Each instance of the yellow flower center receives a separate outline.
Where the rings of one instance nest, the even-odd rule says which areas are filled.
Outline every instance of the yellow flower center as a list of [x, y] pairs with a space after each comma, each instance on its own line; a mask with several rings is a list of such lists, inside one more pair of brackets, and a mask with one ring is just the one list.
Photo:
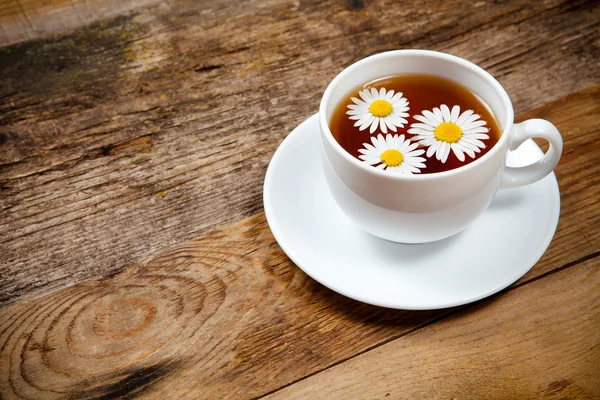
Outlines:
[[381, 161], [385, 164], [390, 167], [394, 167], [400, 165], [403, 161], [404, 158], [402, 153], [398, 150], [394, 149], [388, 149], [383, 152], [380, 157]]
[[434, 133], [435, 138], [439, 141], [450, 143], [454, 143], [458, 142], [461, 138], [463, 134], [462, 129], [456, 123], [450, 122], [442, 122], [435, 128]]
[[388, 116], [393, 111], [392, 104], [385, 100], [374, 100], [369, 107], [369, 111], [373, 116], [382, 118]]

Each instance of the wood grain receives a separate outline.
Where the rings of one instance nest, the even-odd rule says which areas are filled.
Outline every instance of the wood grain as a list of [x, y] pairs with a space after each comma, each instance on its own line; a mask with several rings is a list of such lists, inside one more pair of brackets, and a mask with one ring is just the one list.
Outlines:
[[0, 365], [8, 367], [0, 369], [0, 395], [4, 398], [95, 398], [147, 394], [152, 397], [181, 398], [252, 398], [302, 376], [308, 371], [320, 368], [391, 335], [426, 323], [437, 316], [440, 312], [397, 312], [360, 304], [329, 291], [309, 278], [291, 263], [275, 243], [262, 214], [139, 263], [111, 278], [74, 285], [33, 301], [21, 301], [0, 311]]
[[[220, 1], [196, 2], [170, 1], [63, 35], [0, 48], [0, 228], [4, 233], [0, 239], [0, 302], [8, 303], [28, 294], [119, 272], [124, 266], [215, 228], [261, 211], [261, 187], [266, 166], [277, 145], [293, 127], [316, 110], [321, 93], [330, 79], [344, 66], [367, 55], [389, 49], [415, 47], [442, 50], [465, 57], [489, 69], [511, 93], [517, 111], [529, 110], [598, 82], [599, 2], [553, 0], [532, 6], [528, 1], [494, 2], [453, 1], [441, 4], [432, 0], [418, 3], [374, 2], [232, 2]], [[590, 175], [595, 166], [572, 165]], [[560, 125], [568, 138], [570, 125]]]
[[[328, 290], [305, 275], [280, 250], [269, 231], [264, 215], [260, 214], [129, 267], [118, 275], [65, 288], [35, 300], [22, 300], [0, 311], [0, 366], [0, 397], [5, 398], [105, 398], [140, 395], [150, 398], [230, 398], [241, 399], [258, 397], [311, 375], [454, 314], [456, 310], [413, 312], [384, 309], [356, 302]], [[511, 300], [506, 304], [503, 299], [512, 295], [501, 295], [478, 306], [478, 310], [492, 307], [488, 315], [497, 315], [502, 308], [507, 318], [511, 318], [515, 309], [534, 318], [555, 318], [548, 311], [564, 300], [585, 308], [581, 299], [598, 305], [597, 296], [586, 297], [593, 287], [598, 288], [598, 274], [588, 276], [589, 283], [562, 280], [560, 289], [571, 296], [561, 297], [560, 293], [544, 297], [527, 284], [558, 270], [575, 271], [581, 259], [562, 266], [540, 262], [516, 290], [530, 294], [537, 301], [529, 305], [529, 294], [518, 308]], [[587, 255], [586, 269], [598, 269], [600, 253]], [[594, 318], [592, 311], [578, 313], [568, 307], [563, 311], [579, 318]], [[589, 330], [587, 325], [579, 325], [582, 331], [568, 330], [574, 340]], [[552, 305], [540, 306], [542, 297]], [[532, 328], [525, 320], [520, 329]], [[506, 320], [496, 320], [500, 326], [508, 325]], [[515, 348], [515, 357], [522, 353], [520, 348]], [[509, 340], [506, 351], [514, 348]], [[565, 358], [565, 353], [552, 353]]]
[[[453, 314], [456, 310], [417, 312], [387, 310], [358, 303], [331, 292], [307, 277], [285, 256], [275, 242], [261, 213], [130, 266], [118, 275], [65, 288], [35, 300], [22, 300], [0, 311], [0, 364], [9, 366], [7, 375], [0, 373], [0, 394], [7, 398], [68, 397], [85, 398], [138, 395], [152, 397], [167, 396], [177, 387], [180, 398], [254, 398], [273, 391], [389, 342]], [[563, 195], [562, 216], [555, 239], [544, 257], [516, 286], [547, 279], [547, 275], [562, 269], [573, 270], [582, 262], [597, 267], [600, 259], [600, 216], [597, 199], [599, 167], [594, 157], [600, 149], [600, 134], [595, 122], [600, 106], [600, 84], [528, 113], [519, 118], [547, 117], [556, 122], [565, 135], [565, 155], [557, 170]], [[537, 310], [535, 304], [526, 310]]]
[[573, 260], [584, 257], [588, 254], [600, 251], [600, 169], [596, 164], [597, 154], [600, 154], [600, 128], [596, 127], [594, 121], [600, 113], [600, 84], [518, 116], [516, 120], [521, 121], [532, 118], [541, 118], [551, 120], [562, 133], [564, 141], [564, 149], [559, 165], [555, 171], [561, 194], [561, 214], [557, 230], [552, 244], [541, 259], [540, 264], [561, 265], [568, 263], [569, 257]]
[[491, 301], [487, 301], [435, 324], [399, 339], [284, 389], [266, 398], [273, 399], [313, 399], [317, 392], [319, 398], [336, 399], [439, 398], [481, 399], [532, 398], [560, 399], [573, 398], [600, 398], [600, 376], [597, 371], [600, 360], [600, 266], [597, 258], [527, 285]]
[[[599, 3], [590, 1], [502, 2], [393, 2], [177, 1], [171, 0], [70, 32], [0, 49], [0, 230], [0, 394], [0, 398], [257, 398], [271, 393], [277, 398], [398, 398], [436, 395], [472, 398], [599, 398], [600, 384], [594, 368], [599, 363], [600, 169], [600, 133], [596, 118], [600, 114]], [[561, 190], [561, 220], [553, 243], [539, 263], [513, 287], [494, 298], [458, 309], [424, 312], [393, 311], [361, 304], [331, 292], [303, 274], [278, 248], [261, 213], [262, 177], [276, 147], [295, 125], [314, 112], [327, 82], [345, 65], [372, 53], [402, 47], [434, 48], [462, 56], [488, 68], [510, 92], [520, 119], [539, 117], [554, 121], [565, 137], [565, 152], [556, 172]], [[73, 3], [22, 1], [0, 5], [0, 23], [5, 29], [7, 18], [30, 18], [11, 27], [25, 38], [80, 24], [151, 1], [125, 1], [104, 12], [94, 0]], [[20, 4], [24, 11], [11, 10], [10, 4]]]
[[[328, 290], [305, 275], [283, 254], [275, 242], [261, 214], [131, 266], [116, 276], [61, 289], [36, 300], [23, 300], [0, 311], [0, 365], [6, 366], [0, 374], [0, 394], [4, 398], [91, 398], [142, 395], [152, 398], [169, 397], [176, 393], [178, 398], [253, 398], [265, 394], [434, 322], [444, 316], [454, 314], [455, 310], [416, 312], [389, 310], [358, 303]], [[585, 297], [588, 289], [577, 282], [563, 282], [564, 287], [578, 288], [569, 292]], [[544, 264], [536, 266], [523, 285], [553, 268]], [[520, 310], [534, 316], [547, 310], [535, 303]], [[598, 253], [589, 260], [598, 268]], [[588, 284], [599, 284], [595, 274]], [[514, 310], [512, 303], [505, 309]]]
[[102, 19], [122, 14], [139, 7], [158, 2], [154, 0], [26, 0], [5, 0], [0, 3], [0, 46], [32, 39], [58, 32], [83, 26]]

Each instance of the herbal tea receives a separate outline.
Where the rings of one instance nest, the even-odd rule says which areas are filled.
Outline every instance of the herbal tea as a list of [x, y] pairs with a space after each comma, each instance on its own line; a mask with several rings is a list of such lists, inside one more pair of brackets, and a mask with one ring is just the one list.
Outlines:
[[499, 141], [500, 131], [488, 108], [476, 96], [463, 86], [447, 79], [431, 75], [410, 74], [390, 77], [371, 82], [356, 90], [337, 106], [332, 117], [330, 127], [335, 139], [350, 154], [371, 166], [398, 174], [432, 173], [446, 171], [466, 165], [487, 153]]

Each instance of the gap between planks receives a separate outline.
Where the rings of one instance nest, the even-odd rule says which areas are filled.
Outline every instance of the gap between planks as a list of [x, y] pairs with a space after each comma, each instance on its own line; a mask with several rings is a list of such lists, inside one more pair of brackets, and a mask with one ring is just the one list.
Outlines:
[[453, 316], [462, 314], [491, 300], [501, 296], [514, 290], [533, 283], [570, 268], [574, 268], [581, 264], [594, 259], [600, 260], [600, 251], [593, 253], [544, 273], [527, 280], [521, 281], [512, 285], [498, 293], [473, 303], [455, 308], [448, 312], [440, 316], [400, 334], [389, 338], [356, 353], [351, 356], [331, 364], [317, 371], [312, 372], [298, 379], [269, 392], [259, 396], [253, 397], [252, 400], [257, 400], [267, 398], [274, 394], [305, 380], [345, 363], [384, 345], [402, 338], [443, 320], [445, 320]]
[[[393, 393], [393, 398], [424, 397], [433, 393], [440, 398], [594, 398], [600, 394], [600, 377], [594, 373], [594, 366], [600, 359], [598, 348], [598, 313], [600, 305], [598, 301], [598, 253], [595, 257], [587, 258], [575, 264], [563, 267], [508, 290], [505, 296], [493, 296], [438, 319], [436, 324], [427, 324], [419, 333], [413, 332], [344, 361], [255, 399], [311, 399], [317, 393], [327, 399], [361, 398], [386, 398]], [[550, 325], [556, 330], [553, 317], [564, 323], [564, 329], [569, 330], [568, 322], [578, 316], [584, 319], [577, 322], [564, 339], [546, 331]], [[575, 296], [568, 311], [560, 311], [557, 301], [562, 296], [563, 303]], [[521, 306], [533, 302], [542, 314], [530, 314]], [[572, 286], [582, 290], [583, 299], [577, 303], [577, 291], [570, 290], [569, 279]], [[522, 370], [521, 363], [539, 365], [538, 370]], [[549, 362], [547, 354], [564, 357]], [[418, 353], [418, 361], [408, 355], [408, 351]], [[505, 342], [495, 340], [496, 336], [506, 336]], [[524, 287], [531, 287], [530, 293], [524, 292]], [[423, 365], [429, 366], [424, 374]], [[556, 306], [547, 306], [548, 301]]]

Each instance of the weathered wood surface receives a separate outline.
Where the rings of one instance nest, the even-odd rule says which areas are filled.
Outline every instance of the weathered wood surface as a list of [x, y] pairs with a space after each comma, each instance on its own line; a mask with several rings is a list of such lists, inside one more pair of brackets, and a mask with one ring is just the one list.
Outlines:
[[132, 9], [157, 2], [156, 0], [3, 0], [0, 4], [0, 46], [18, 42], [86, 25], [101, 19], [122, 14]]
[[[0, 364], [8, 366], [9, 374], [0, 374], [0, 392], [12, 398], [72, 397], [79, 398], [142, 394], [152, 399], [172, 395], [182, 398], [258, 397], [320, 372], [391, 341], [395, 341], [456, 314], [457, 310], [414, 312], [388, 310], [361, 304], [329, 291], [306, 276], [280, 251], [261, 213], [130, 266], [118, 275], [71, 286], [34, 300], [22, 300], [0, 311]], [[557, 171], [563, 194], [563, 214], [554, 242], [539, 263], [513, 287], [526, 298], [520, 301], [519, 312], [549, 323], [565, 316], [547, 313], [563, 301], [569, 304], [564, 313], [579, 322], [593, 319], [599, 305], [597, 296], [586, 297], [586, 291], [600, 286], [599, 274], [587, 274], [587, 286], [581, 288], [580, 279], [561, 281], [562, 297], [553, 292], [546, 297], [528, 287], [578, 269], [597, 269], [600, 265], [600, 216], [597, 199], [600, 168], [594, 157], [600, 149], [600, 134], [595, 120], [600, 110], [600, 85], [524, 114], [526, 118], [541, 117], [551, 118], [564, 133], [567, 150]], [[515, 307], [512, 301], [502, 306], [510, 294], [497, 296], [473, 308], [489, 316], [497, 315], [497, 307], [506, 308], [503, 319], [494, 320], [500, 327], [513, 322], [506, 344], [498, 334], [493, 338], [504, 352], [500, 359], [525, 357], [522, 347], [513, 347], [514, 335], [538, 333], [529, 320], [511, 322]], [[556, 362], [568, 358], [570, 367], [555, 373], [549, 387], [565, 380], [589, 390], [599, 384], [576, 371], [580, 361], [598, 361], [596, 351], [581, 357], [580, 350], [594, 341], [590, 335], [574, 349], [572, 340], [552, 348]], [[592, 329], [588, 325], [574, 323], [567, 332], [576, 339]], [[501, 382], [497, 384], [498, 398], [515, 395]], [[547, 387], [521, 389], [534, 397]], [[383, 379], [374, 391], [386, 389], [387, 381]], [[438, 376], [416, 369], [414, 373], [427, 377]], [[416, 394], [426, 387], [422, 384], [413, 387]], [[470, 307], [461, 307], [462, 313], [471, 314]], [[542, 375], [529, 376], [528, 385]], [[326, 389], [316, 380], [319, 392]], [[298, 388], [301, 394], [305, 389], [304, 382]], [[573, 121], [578, 121], [577, 127], [569, 128]], [[538, 306], [545, 300], [549, 308]]]
[[316, 392], [323, 399], [375, 399], [398, 398], [523, 399], [534, 398], [557, 399], [600, 399], [600, 375], [597, 370], [600, 360], [600, 270], [597, 260], [591, 260], [519, 288], [493, 300], [487, 301], [399, 339], [284, 389], [266, 398], [271, 399], [314, 399]]
[[598, 56], [600, 3], [558, 0], [531, 5], [528, 0], [497, 3], [461, 1], [441, 5], [436, 1], [408, 3], [388, 2], [238, 2], [166, 3], [61, 36], [0, 48], [0, 134], [1, 140], [0, 169], [0, 247], [0, 301], [9, 302], [38, 289], [47, 289], [117, 272], [127, 264], [219, 226], [251, 215], [261, 210], [261, 184], [268, 161], [279, 142], [298, 123], [316, 111], [320, 97], [328, 81], [344, 66], [371, 53], [397, 48], [414, 47], [438, 49], [462, 56], [488, 68], [508, 88], [518, 112], [526, 111], [599, 82]]
[[[551, 1], [532, 6], [526, 2], [402, 2], [169, 2], [62, 35], [0, 48], [0, 277], [0, 398], [106, 398], [119, 397], [177, 398], [336, 397], [395, 398], [435, 396], [477, 398], [599, 397], [600, 383], [592, 367], [600, 363], [599, 349], [600, 183], [600, 130], [596, 122], [600, 113], [599, 2]], [[539, 117], [554, 121], [565, 137], [565, 151], [557, 172], [562, 200], [560, 223], [553, 243], [538, 264], [507, 292], [473, 305], [450, 310], [417, 312], [387, 310], [358, 303], [323, 288], [296, 268], [276, 244], [262, 215], [262, 180], [270, 155], [294, 126], [315, 111], [327, 82], [345, 65], [372, 53], [404, 46], [437, 49], [467, 57], [492, 71], [511, 94], [520, 119]]]

